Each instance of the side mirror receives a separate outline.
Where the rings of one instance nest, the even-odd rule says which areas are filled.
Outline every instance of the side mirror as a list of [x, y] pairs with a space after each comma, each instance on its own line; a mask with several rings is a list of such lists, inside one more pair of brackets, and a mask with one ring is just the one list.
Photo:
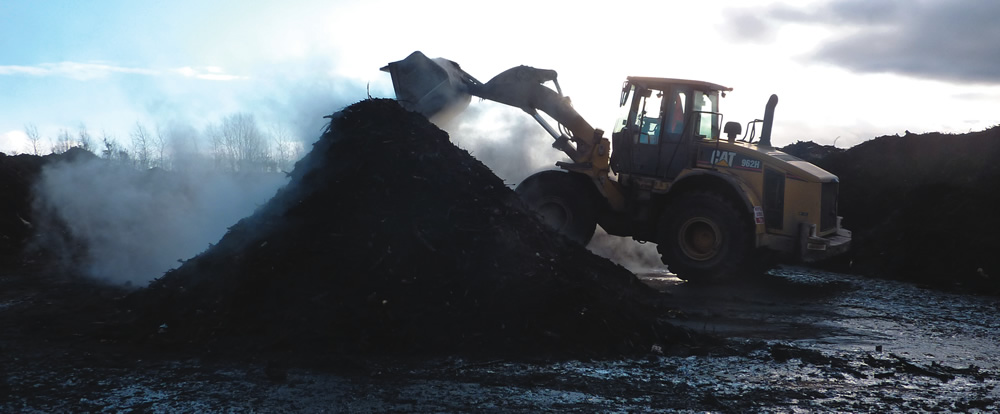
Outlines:
[[737, 122], [729, 121], [724, 126], [724, 132], [727, 136], [729, 141], [731, 142], [735, 141], [736, 136], [742, 133], [741, 124]]

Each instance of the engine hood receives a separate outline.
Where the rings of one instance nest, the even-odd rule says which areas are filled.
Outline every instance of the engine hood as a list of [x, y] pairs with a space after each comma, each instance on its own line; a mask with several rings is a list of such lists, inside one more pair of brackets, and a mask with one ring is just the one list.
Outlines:
[[821, 183], [838, 181], [837, 176], [813, 164], [796, 157], [770, 147], [759, 147], [758, 145], [739, 142], [712, 141], [714, 142], [701, 142], [697, 160], [700, 167], [721, 168], [755, 172], [762, 172], [763, 167], [780, 170], [791, 178], [803, 181]]

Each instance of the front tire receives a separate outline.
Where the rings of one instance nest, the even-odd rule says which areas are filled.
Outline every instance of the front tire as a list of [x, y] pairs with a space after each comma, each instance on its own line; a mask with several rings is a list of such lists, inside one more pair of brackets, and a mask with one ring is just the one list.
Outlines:
[[537, 173], [527, 178], [518, 185], [515, 191], [531, 210], [538, 213], [545, 224], [572, 240], [585, 246], [590, 242], [596, 228], [599, 197], [589, 177], [581, 174], [552, 170]]
[[690, 282], [706, 282], [732, 278], [752, 271], [755, 266], [751, 266], [751, 228], [736, 207], [720, 195], [712, 192], [693, 192], [681, 195], [671, 203], [660, 220], [658, 232], [658, 250], [663, 261], [673, 273]]

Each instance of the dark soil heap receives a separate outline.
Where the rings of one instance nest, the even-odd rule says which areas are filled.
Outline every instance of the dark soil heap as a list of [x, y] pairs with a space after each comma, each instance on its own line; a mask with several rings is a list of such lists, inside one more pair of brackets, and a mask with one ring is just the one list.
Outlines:
[[393, 100], [365, 100], [334, 115], [327, 131], [306, 157], [296, 165], [291, 182], [255, 214], [237, 223], [218, 244], [131, 296], [132, 305], [139, 315], [134, 325], [148, 342], [166, 345], [196, 344], [225, 350], [427, 354], [462, 352], [594, 355], [649, 351], [652, 345], [685, 333], [656, 321], [655, 294], [629, 272], [546, 229], [499, 178], [420, 115], [404, 110]]
[[34, 232], [34, 218], [32, 190], [44, 166], [50, 163], [75, 160], [82, 158], [95, 158], [94, 154], [79, 148], [73, 148], [64, 153], [41, 156], [23, 154], [12, 156], [0, 153], [0, 261], [17, 261]]
[[851, 271], [946, 286], [960, 285], [986, 293], [1000, 292], [1000, 240], [995, 234], [1000, 227], [1000, 216], [996, 212], [1000, 199], [1000, 126], [983, 131], [954, 135], [935, 133], [879, 137], [845, 150], [817, 151], [816, 147], [799, 143], [782, 149], [797, 156], [821, 155], [812, 162], [840, 177], [840, 214], [845, 217], [844, 226], [854, 231]]
[[779, 149], [782, 151], [814, 164], [833, 154], [839, 154], [846, 150], [837, 148], [832, 145], [822, 145], [809, 141], [799, 141]]

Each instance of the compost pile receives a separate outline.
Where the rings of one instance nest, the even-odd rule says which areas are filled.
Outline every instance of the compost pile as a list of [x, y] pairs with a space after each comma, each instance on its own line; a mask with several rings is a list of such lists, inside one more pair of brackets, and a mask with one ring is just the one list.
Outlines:
[[656, 295], [626, 270], [547, 229], [487, 167], [449, 141], [449, 136], [416, 113], [408, 112], [391, 100], [376, 99], [359, 102], [332, 116], [331, 125], [310, 153], [296, 165], [289, 184], [251, 216], [239, 222], [215, 245], [129, 298], [136, 318], [132, 325], [143, 342], [165, 346], [186, 345], [227, 351], [297, 351], [422, 354], [469, 352], [588, 356], [615, 353], [648, 352], [654, 344], [679, 341], [687, 333], [657, 321]]
[[11, 156], [0, 153], [0, 199], [4, 200], [0, 205], [0, 251], [6, 257], [14, 256], [19, 250], [24, 241], [31, 234], [30, 215], [31, 210], [30, 201], [30, 184], [38, 176], [43, 162], [40, 157], [27, 155]]
[[801, 159], [815, 164], [821, 163], [823, 159], [833, 154], [838, 154], [846, 151], [831, 145], [822, 145], [809, 141], [797, 141], [796, 143], [780, 148], [780, 150], [786, 153], [791, 154]]
[[35, 182], [46, 164], [74, 160], [81, 158], [94, 158], [94, 154], [79, 148], [73, 148], [64, 153], [39, 156], [24, 154], [11, 156], [0, 152], [0, 203], [0, 260], [11, 262], [18, 261], [29, 241], [35, 234], [35, 224], [32, 192]]
[[936, 133], [882, 136], [855, 146], [845, 151], [800, 143], [781, 149], [794, 155], [807, 158], [840, 178], [840, 214], [845, 217], [844, 226], [854, 231], [850, 271], [944, 286], [958, 287], [984, 293], [1000, 293], [1000, 239], [993, 234], [1000, 226], [1000, 217], [995, 212], [1000, 199], [1000, 127], [993, 127], [984, 131], [955, 135]]

